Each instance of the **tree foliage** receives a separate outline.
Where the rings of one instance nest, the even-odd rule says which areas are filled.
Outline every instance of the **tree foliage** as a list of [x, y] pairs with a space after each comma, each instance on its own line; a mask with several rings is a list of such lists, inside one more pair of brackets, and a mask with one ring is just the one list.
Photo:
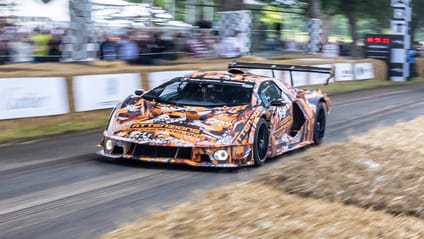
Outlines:
[[424, 11], [424, 2], [421, 0], [412, 0], [411, 4], [412, 10], [412, 17], [411, 28], [412, 40], [415, 41], [415, 37], [417, 34], [417, 33], [419, 30], [424, 28], [424, 15], [422, 14]]

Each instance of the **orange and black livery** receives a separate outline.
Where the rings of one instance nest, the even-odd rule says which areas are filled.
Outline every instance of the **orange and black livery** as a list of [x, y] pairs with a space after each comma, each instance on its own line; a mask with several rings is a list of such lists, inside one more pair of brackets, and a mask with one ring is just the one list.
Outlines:
[[275, 71], [301, 71], [328, 74], [331, 78], [331, 69], [325, 68], [302, 66], [230, 62], [228, 71], [198, 72], [185, 76], [172, 79], [148, 91], [136, 90], [135, 95], [130, 95], [113, 109], [99, 146], [98, 154], [108, 158], [119, 159], [132, 159], [151, 162], [183, 164], [210, 167], [236, 167], [252, 165], [260, 166], [269, 158], [275, 157], [290, 151], [313, 144], [320, 144], [324, 136], [327, 116], [331, 105], [329, 97], [319, 90], [312, 89], [306, 90], [293, 87], [293, 80], [291, 86], [276, 78], [249, 73], [248, 69], [259, 69]]

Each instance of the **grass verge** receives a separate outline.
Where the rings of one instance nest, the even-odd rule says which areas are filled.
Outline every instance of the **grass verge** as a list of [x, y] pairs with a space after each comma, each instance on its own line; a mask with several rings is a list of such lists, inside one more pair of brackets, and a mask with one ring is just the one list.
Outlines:
[[[100, 111], [95, 111], [79, 113], [74, 113], [67, 115], [44, 117], [39, 117], [27, 119], [4, 120], [0, 122], [0, 126], [3, 130], [0, 134], [0, 144], [8, 143], [55, 135], [73, 131], [82, 131], [92, 129], [100, 129], [105, 127], [110, 110], [98, 110]], [[332, 94], [380, 87], [401, 86], [413, 84], [424, 83], [424, 78], [415, 78], [414, 80], [403, 82], [398, 82], [371, 80], [338, 82], [332, 83], [326, 86], [319, 85], [311, 86], [307, 86], [304, 88], [320, 88], [325, 92], [331, 95]]]
[[4, 144], [29, 140], [76, 131], [82, 131], [96, 129], [100, 130], [105, 127], [110, 111], [111, 110], [99, 110], [101, 111], [96, 111], [81, 113], [76, 113], [65, 115], [46, 117], [41, 117], [21, 119], [0, 121], [0, 126], [3, 130], [0, 134], [0, 144]]

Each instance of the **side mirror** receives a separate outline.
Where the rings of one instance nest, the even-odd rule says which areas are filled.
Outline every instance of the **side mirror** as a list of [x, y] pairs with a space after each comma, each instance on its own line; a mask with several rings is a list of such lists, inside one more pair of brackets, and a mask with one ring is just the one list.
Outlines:
[[284, 106], [290, 103], [290, 102], [287, 101], [283, 99], [276, 99], [270, 102], [270, 106]]
[[140, 96], [144, 94], [145, 93], [144, 89], [136, 89], [135, 91], [135, 95]]

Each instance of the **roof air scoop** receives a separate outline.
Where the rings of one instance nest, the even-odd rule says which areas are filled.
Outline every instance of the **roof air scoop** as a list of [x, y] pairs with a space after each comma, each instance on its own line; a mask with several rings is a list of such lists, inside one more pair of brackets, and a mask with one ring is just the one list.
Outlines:
[[232, 68], [228, 70], [229, 73], [234, 74], [242, 74], [246, 73], [242, 70], [238, 68]]

